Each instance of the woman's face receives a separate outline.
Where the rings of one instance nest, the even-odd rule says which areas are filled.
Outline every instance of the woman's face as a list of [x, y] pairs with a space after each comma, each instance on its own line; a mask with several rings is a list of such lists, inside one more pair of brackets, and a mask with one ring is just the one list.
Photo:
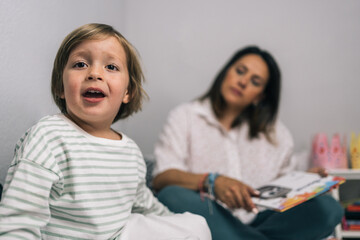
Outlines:
[[244, 56], [239, 59], [228, 69], [221, 87], [221, 93], [227, 104], [227, 108], [234, 108], [240, 111], [242, 111], [251, 104], [256, 104], [264, 97], [263, 92], [265, 88], [268, 81], [269, 75], [269, 71], [266, 62], [259, 56], [255, 54], [249, 54]]

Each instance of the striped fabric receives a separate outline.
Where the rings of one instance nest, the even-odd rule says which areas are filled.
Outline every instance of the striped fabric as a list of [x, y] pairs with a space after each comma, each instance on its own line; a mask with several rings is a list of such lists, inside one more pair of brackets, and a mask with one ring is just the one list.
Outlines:
[[123, 139], [119, 141], [94, 137], [88, 134], [62, 115], [46, 116], [25, 133], [16, 146], [14, 158], [9, 169], [4, 188], [4, 193], [0, 208], [0, 238], [12, 239], [116, 239], [120, 234], [127, 220], [132, 212], [145, 214], [170, 215], [169, 210], [157, 201], [145, 184], [146, 167], [141, 153], [137, 145], [122, 133]]

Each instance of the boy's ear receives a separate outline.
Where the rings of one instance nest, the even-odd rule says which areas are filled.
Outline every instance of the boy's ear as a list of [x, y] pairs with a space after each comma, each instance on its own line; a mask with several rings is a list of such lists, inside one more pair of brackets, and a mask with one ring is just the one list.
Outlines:
[[131, 99], [131, 98], [130, 94], [128, 90], [126, 90], [126, 92], [123, 98], [123, 101], [121, 101], [125, 104], [129, 103]]
[[63, 91], [60, 95], [60, 99], [65, 99], [65, 96]]

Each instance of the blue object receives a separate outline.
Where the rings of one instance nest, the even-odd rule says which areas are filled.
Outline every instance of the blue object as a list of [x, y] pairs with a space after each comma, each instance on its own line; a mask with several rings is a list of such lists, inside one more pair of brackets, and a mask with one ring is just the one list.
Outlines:
[[208, 178], [209, 188], [211, 189], [208, 189], [212, 191], [210, 192], [208, 193], [210, 194], [214, 196], [215, 196], [215, 183], [214, 185], [216, 178], [220, 175], [217, 173], [209, 173]]
[[321, 195], [282, 213], [268, 210], [259, 213], [254, 221], [250, 224], [244, 224], [232, 215], [232, 213], [215, 202], [209, 199], [213, 213], [209, 212], [208, 202], [201, 200], [200, 195], [195, 191], [177, 186], [167, 186], [158, 193], [158, 199], [172, 211], [176, 213], [190, 212], [201, 215], [205, 218], [211, 231], [213, 240], [222, 240], [226, 239], [247, 240], [251, 239], [262, 240], [276, 239], [293, 240], [323, 239], [329, 236], [333, 232], [336, 225], [341, 222], [344, 211], [336, 200], [328, 195]]

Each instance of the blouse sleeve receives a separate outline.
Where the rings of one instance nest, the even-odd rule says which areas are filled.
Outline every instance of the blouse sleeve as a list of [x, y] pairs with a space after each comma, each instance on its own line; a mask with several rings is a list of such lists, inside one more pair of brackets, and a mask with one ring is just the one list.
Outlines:
[[277, 126], [278, 138], [279, 143], [281, 146], [282, 152], [282, 156], [280, 160], [281, 162], [280, 168], [279, 175], [283, 175], [291, 171], [295, 170], [297, 164], [296, 160], [293, 156], [294, 147], [294, 143], [293, 138], [290, 132], [287, 128], [283, 123], [279, 121]]
[[187, 105], [181, 105], [170, 112], [166, 122], [160, 135], [157, 144], [155, 145], [155, 149], [154, 153], [156, 160], [156, 164], [153, 173], [154, 176], [165, 171], [169, 169], [176, 169], [185, 171], [189, 171], [186, 162], [188, 152], [189, 138], [188, 140], [189, 132], [189, 110]]

